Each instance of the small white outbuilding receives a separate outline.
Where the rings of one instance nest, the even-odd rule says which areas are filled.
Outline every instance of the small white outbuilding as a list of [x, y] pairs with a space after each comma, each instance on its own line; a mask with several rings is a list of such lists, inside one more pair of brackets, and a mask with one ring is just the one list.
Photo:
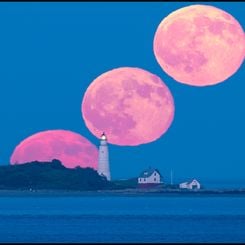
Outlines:
[[200, 183], [195, 179], [192, 180], [188, 182], [181, 183], [179, 186], [180, 189], [200, 189], [201, 187]]

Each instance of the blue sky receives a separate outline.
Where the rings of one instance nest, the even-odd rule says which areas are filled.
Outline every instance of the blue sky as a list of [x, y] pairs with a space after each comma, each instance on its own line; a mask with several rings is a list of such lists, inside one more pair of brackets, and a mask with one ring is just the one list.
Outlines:
[[[245, 132], [244, 128], [245, 122], [244, 94], [245, 86], [244, 79], [245, 75], [244, 64], [233, 76], [223, 83], [214, 86], [204, 87], [193, 87], [177, 83], [162, 70], [155, 59], [152, 46], [154, 34], [159, 23], [166, 15], [179, 8], [193, 4], [188, 2], [136, 3], [118, 2], [110, 3], [87, 3], [83, 2], [73, 3], [40, 3], [36, 2], [26, 3], [2, 3], [0, 5], [0, 106], [1, 119], [0, 136], [0, 164], [8, 164], [10, 156], [18, 143], [27, 137], [39, 131], [54, 129], [64, 129], [77, 132], [86, 137], [93, 143], [98, 145], [98, 141], [87, 129], [82, 118], [80, 108], [83, 95], [87, 87], [97, 76], [111, 69], [124, 66], [129, 66], [143, 68], [161, 77], [170, 89], [175, 99], [175, 118], [168, 132], [155, 142], [133, 147], [126, 147], [110, 145], [110, 154], [112, 178], [124, 178], [137, 176], [144, 168], [151, 166], [159, 169], [168, 182], [170, 175], [170, 168], [174, 170], [175, 181], [196, 177], [204, 183], [211, 181], [223, 183], [239, 183], [245, 185], [245, 159], [244, 146]], [[195, 2], [201, 4], [206, 4], [218, 7], [231, 14], [244, 26], [244, 2]]]

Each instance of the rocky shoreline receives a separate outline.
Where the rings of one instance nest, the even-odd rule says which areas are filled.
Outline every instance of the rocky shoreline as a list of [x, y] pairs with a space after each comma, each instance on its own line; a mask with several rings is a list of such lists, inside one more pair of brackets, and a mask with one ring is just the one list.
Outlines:
[[193, 196], [199, 196], [212, 195], [216, 196], [227, 195], [245, 195], [245, 187], [240, 189], [211, 189], [191, 190], [169, 189], [132, 189], [110, 190], [86, 191], [61, 190], [0, 190], [0, 197], [9, 196], [15, 197], [22, 196], [75, 196], [97, 196], [101, 195], [110, 196], [147, 196], [151, 195], [164, 196]]

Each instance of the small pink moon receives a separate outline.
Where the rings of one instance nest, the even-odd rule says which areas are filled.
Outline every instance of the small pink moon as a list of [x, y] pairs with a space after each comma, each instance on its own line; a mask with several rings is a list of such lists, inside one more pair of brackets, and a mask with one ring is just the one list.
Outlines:
[[125, 145], [132, 146], [147, 143], [154, 141], [164, 134], [171, 125], [174, 115], [174, 103], [173, 98], [169, 89], [159, 77], [143, 69], [127, 67], [122, 67], [106, 72], [95, 79], [86, 90], [82, 103], [81, 109], [83, 118], [87, 127], [95, 136], [99, 138], [102, 132], [105, 132], [109, 143], [120, 145]]
[[226, 12], [213, 6], [203, 5], [193, 5], [176, 10], [162, 20], [158, 27], [154, 37], [154, 54], [159, 64], [166, 73], [177, 81], [186, 84], [196, 86], [202, 86], [213, 85], [224, 81], [234, 74], [239, 68], [243, 62], [245, 53], [245, 38], [243, 29], [237, 20], [232, 16]]
[[34, 161], [52, 161], [53, 159], [57, 159], [61, 161], [64, 166], [68, 168], [74, 168], [78, 166], [85, 168], [85, 167], [89, 167], [97, 169], [98, 155], [98, 149], [84, 137], [76, 133], [70, 131], [64, 130], [49, 130], [47, 131], [39, 132], [27, 138], [20, 143], [15, 149], [11, 157], [10, 162], [12, 164], [21, 164]]

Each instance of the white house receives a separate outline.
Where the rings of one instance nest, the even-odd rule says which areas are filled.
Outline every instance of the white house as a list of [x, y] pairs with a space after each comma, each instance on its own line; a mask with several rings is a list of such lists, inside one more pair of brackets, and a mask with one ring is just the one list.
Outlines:
[[199, 182], [195, 179], [192, 180], [192, 181], [181, 183], [179, 186], [180, 189], [200, 189], [201, 186]]
[[162, 183], [162, 177], [160, 173], [157, 169], [150, 168], [142, 172], [138, 178], [138, 184], [149, 185], [159, 184]]

